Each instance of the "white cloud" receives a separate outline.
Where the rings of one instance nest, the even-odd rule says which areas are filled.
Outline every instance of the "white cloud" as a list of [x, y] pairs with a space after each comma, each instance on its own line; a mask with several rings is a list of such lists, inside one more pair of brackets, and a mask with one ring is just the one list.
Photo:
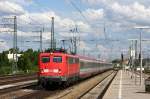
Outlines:
[[67, 28], [69, 30], [75, 26], [75, 22], [72, 20], [68, 18], [64, 18], [64, 19], [58, 21], [60, 22], [57, 23], [61, 28], [66, 30]]
[[77, 21], [75, 22], [78, 27], [81, 31], [91, 31], [91, 29], [90, 25], [87, 24], [81, 21]]
[[[0, 28], [0, 32], [5, 32], [8, 31], [7, 33], [13, 32], [14, 30], [12, 28]], [[9, 32], [9, 31], [11, 31]]]
[[51, 20], [51, 17], [55, 17], [55, 20], [56, 22], [60, 20], [60, 17], [55, 14], [55, 12], [51, 11], [46, 11], [44, 12], [35, 12], [31, 13], [27, 12], [25, 14], [18, 16], [20, 20], [17, 22], [20, 22], [20, 24], [23, 23], [38, 24], [36, 25], [41, 24], [50, 24]]
[[145, 21], [143, 20], [147, 21], [146, 20], [150, 21], [149, 19], [150, 15], [150, 8], [146, 8], [144, 5], [140, 4], [137, 2], [133, 3], [135, 4], [129, 5], [120, 5], [120, 4], [116, 2], [116, 4], [115, 2], [112, 6], [113, 11], [124, 16], [133, 20], [140, 20]]
[[96, 46], [98, 50], [104, 52], [105, 51], [109, 51], [109, 49], [105, 47], [104, 46], [99, 44], [99, 45]]
[[[140, 24], [145, 24], [149, 23], [150, 25], [150, 18], [149, 20], [150, 14], [150, 8], [149, 6], [145, 6], [147, 5], [146, 2], [148, 1], [144, 0], [138, 0], [134, 1], [130, 0], [125, 1], [123, 0], [116, 0], [118, 1], [114, 0], [81, 0], [85, 3], [89, 3], [88, 4], [93, 6], [98, 5], [103, 5], [104, 7], [105, 12], [107, 12], [106, 15], [107, 19], [108, 17], [110, 22], [112, 20], [110, 19], [115, 17], [115, 18], [121, 21], [121, 20], [125, 19], [125, 20], [130, 22], [130, 21]], [[121, 17], [123, 17], [123, 19], [118, 19]]]
[[[17, 3], [20, 4], [24, 6], [28, 6], [34, 3], [34, 1], [32, 0], [13, 0], [16, 4]], [[9, 1], [13, 1], [11, 0], [9, 0]]]
[[19, 5], [15, 3], [7, 1], [2, 0], [1, 2], [0, 0], [0, 10], [1, 14], [0, 15], [10, 15], [11, 14], [16, 15], [20, 15], [25, 13], [25, 11], [22, 6]]
[[[55, 18], [54, 22], [55, 20], [55, 31], [59, 33], [62, 36], [69, 37], [71, 36], [69, 32], [70, 30], [75, 28], [75, 26], [77, 26], [80, 33], [82, 31], [84, 35], [80, 34], [83, 36], [86, 34], [84, 33], [88, 33], [86, 32], [91, 30], [91, 27], [87, 24], [82, 21], [75, 21], [69, 18], [64, 18], [58, 15], [53, 11], [48, 11], [46, 12], [30, 13], [26, 13], [22, 15], [18, 16], [18, 22], [20, 26], [26, 28], [25, 31], [28, 30], [28, 29], [31, 31], [31, 30], [33, 31], [34, 31], [33, 29], [38, 29], [36, 28], [35, 27], [35, 25], [39, 25], [39, 27], [41, 26], [41, 27], [46, 26], [46, 31], [49, 31], [50, 33], [51, 23], [51, 17], [54, 17]], [[30, 29], [29, 28], [29, 26], [30, 26], [31, 29]], [[39, 28], [37, 28], [39, 29], [41, 29]]]
[[106, 46], [102, 45], [99, 44], [95, 47], [97, 48], [99, 53], [96, 54], [100, 54], [100, 59], [109, 59], [109, 54], [113, 52], [110, 52], [110, 49], [105, 47]]
[[[37, 39], [39, 40], [40, 36], [40, 32], [26, 32], [18, 31], [18, 36], [30, 39], [34, 40], [34, 39], [38, 40]], [[50, 40], [50, 34], [51, 36], [50, 32], [44, 32], [42, 36], [43, 41]]]
[[104, 16], [104, 10], [102, 9], [88, 9], [84, 11], [83, 14], [90, 20], [94, 21], [95, 20], [102, 19]]
[[[76, 27], [74, 26], [77, 25], [79, 32], [85, 32], [80, 35], [85, 36], [85, 33], [89, 34], [87, 32], [87, 31], [91, 31], [91, 27], [86, 23], [82, 21], [77, 21], [70, 19], [72, 18], [66, 17], [65, 18], [55, 13], [54, 11], [50, 10], [42, 12], [29, 12], [24, 9], [23, 6], [26, 2], [25, 0], [21, 1], [15, 0], [14, 1], [8, 0], [1, 0], [0, 3], [0, 5], [7, 5], [5, 6], [0, 6], [1, 9], [0, 10], [1, 14], [6, 15], [4, 16], [11, 15], [17, 15], [18, 35], [25, 36], [25, 38], [28, 34], [29, 36], [32, 35], [32, 31], [39, 29], [41, 28], [37, 28], [33, 25], [40, 25], [42, 28], [44, 25], [49, 28], [45, 31], [50, 32], [51, 24], [51, 17], [55, 17], [55, 30], [59, 32], [64, 31], [68, 31]], [[102, 16], [103, 11], [101, 10], [88, 9], [85, 13], [86, 14], [92, 19], [97, 19], [97, 18]], [[62, 32], [61, 34], [65, 36], [69, 35], [70, 37], [70, 34], [66, 34], [66, 32]]]
[[27, 6], [33, 4], [35, 2], [32, 0], [0, 0], [0, 2], [8, 1], [9, 2], [18, 4], [23, 6]]
[[91, 49], [87, 44], [86, 42], [82, 41], [81, 40], [78, 47], [80, 51], [81, 49], [81, 51], [85, 49], [87, 52], [87, 50], [91, 50]]
[[0, 51], [4, 50], [8, 50], [9, 49], [9, 45], [5, 42], [0, 42], [0, 49], [1, 47]]
[[82, 0], [82, 2], [87, 3], [91, 5], [96, 5], [100, 4], [103, 0]]

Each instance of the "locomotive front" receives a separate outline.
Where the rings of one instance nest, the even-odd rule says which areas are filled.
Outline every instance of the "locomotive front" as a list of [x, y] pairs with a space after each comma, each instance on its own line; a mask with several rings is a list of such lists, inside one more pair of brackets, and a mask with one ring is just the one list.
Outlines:
[[64, 81], [66, 81], [66, 72], [67, 70], [66, 65], [65, 54], [57, 53], [41, 53], [39, 56], [39, 74], [38, 72], [39, 79], [39, 83], [42, 84], [45, 88], [45, 86], [54, 82], [59, 82], [57, 83]]
[[79, 62], [79, 57], [75, 55], [59, 52], [55, 52], [53, 53], [40, 53], [39, 58], [39, 71], [38, 75], [39, 79], [38, 78], [39, 85], [40, 83], [43, 87], [47, 87], [51, 84], [56, 83], [60, 85], [60, 84], [67, 85], [72, 82], [74, 82], [78, 80], [79, 76], [80, 69]]

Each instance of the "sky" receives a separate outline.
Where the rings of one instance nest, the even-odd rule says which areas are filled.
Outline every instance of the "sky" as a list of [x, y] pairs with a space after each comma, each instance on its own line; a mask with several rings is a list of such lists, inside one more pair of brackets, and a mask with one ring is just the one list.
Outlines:
[[[33, 41], [39, 41], [39, 31], [44, 28], [43, 37], [43, 49], [50, 47], [50, 37], [51, 21], [51, 17], [55, 17], [55, 37], [57, 41], [57, 46], [59, 47], [63, 46], [61, 40], [68, 40], [74, 35], [70, 31], [77, 27], [78, 32], [75, 34], [79, 40], [77, 44], [78, 48], [78, 54], [87, 55], [94, 57], [98, 57], [98, 56], [102, 59], [109, 59], [120, 58], [120, 54], [122, 53], [126, 56], [128, 56], [128, 51], [131, 44], [129, 39], [139, 39], [139, 33], [142, 32], [142, 39], [150, 39], [150, 29], [145, 29], [141, 30], [134, 27], [144, 27], [150, 25], [150, 0], [0, 0], [0, 24], [1, 22], [0, 29], [0, 51], [6, 50], [12, 47], [13, 34], [12, 32], [12, 26], [5, 26], [1, 25], [4, 24], [13, 23], [12, 19], [6, 19], [17, 15], [17, 23], [18, 45], [19, 49], [24, 50], [31, 48], [35, 49], [35, 50], [39, 49], [39, 43]], [[149, 54], [149, 42], [142, 42], [143, 52], [146, 58]], [[66, 42], [66, 47], [71, 43]]]

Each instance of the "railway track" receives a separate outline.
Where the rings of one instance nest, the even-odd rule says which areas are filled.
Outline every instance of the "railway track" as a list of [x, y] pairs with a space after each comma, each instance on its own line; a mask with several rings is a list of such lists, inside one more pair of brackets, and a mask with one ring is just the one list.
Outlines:
[[12, 92], [16, 90], [18, 90], [25, 87], [35, 85], [37, 84], [37, 80], [30, 80], [28, 81], [20, 82], [6, 85], [0, 86], [0, 95], [7, 93]]
[[105, 78], [103, 79], [105, 80], [103, 80], [95, 86], [92, 86], [94, 87], [90, 89], [86, 92], [82, 94], [80, 94], [82, 95], [77, 98], [82, 99], [102, 99], [102, 98], [104, 95], [107, 89], [115, 77], [117, 73], [115, 72]]
[[[41, 87], [36, 85], [35, 83], [30, 85], [22, 86], [21, 85], [20, 89], [18, 85], [17, 89], [9, 89], [6, 91], [4, 91], [8, 93], [4, 94], [0, 94], [0, 98], [10, 98], [14, 97], [16, 99], [41, 99], [45, 98], [54, 99], [78, 99], [82, 98], [85, 99], [87, 98], [83, 98], [89, 93], [91, 93], [91, 90], [95, 88], [95, 86], [99, 86], [97, 85], [101, 83], [99, 82], [102, 82], [103, 90], [102, 91], [103, 93], [105, 89], [106, 91], [106, 86], [103, 86], [104, 83], [109, 82], [109, 83], [111, 82], [107, 79], [112, 80], [115, 75], [115, 72], [113, 71], [108, 71], [93, 77], [79, 82], [79, 83], [72, 85], [69, 87], [64, 89], [59, 86], [51, 86], [55, 88], [53, 88], [49, 90], [46, 90]], [[99, 89], [102, 89], [102, 88], [99, 87]]]
[[90, 80], [92, 81], [87, 82], [87, 84], [79, 86], [59, 96], [54, 97], [50, 97], [50, 99], [96, 99], [100, 98], [101, 99], [100, 97], [102, 97], [107, 88], [115, 76], [116, 74], [116, 72], [106, 72], [108, 73], [103, 73], [100, 78], [99, 76], [96, 82], [96, 80], [94, 81]]
[[16, 74], [4, 75], [0, 75], [0, 79], [10, 78], [17, 77], [21, 77], [26, 75], [26, 76], [35, 74], [37, 73], [31, 73], [27, 74]]
[[33, 80], [37, 79], [37, 74], [35, 73], [33, 74], [22, 74], [12, 75], [0, 76], [0, 86], [3, 85], [14, 83], [22, 81]]
[[34, 85], [37, 83], [37, 75], [35, 74], [28, 74], [22, 75], [24, 74], [20, 74], [18, 75], [10, 75], [4, 76], [2, 77], [1, 75], [0, 80], [0, 95], [2, 95], [6, 93], [12, 92], [16, 90], [18, 90], [25, 87], [29, 86]]
[[[34, 88], [29, 87], [26, 89], [31, 91], [29, 92], [27, 92], [26, 95], [19, 96], [15, 99], [41, 99], [45, 98], [52, 99], [78, 99], [82, 98], [84, 99], [85, 96], [90, 93], [92, 89], [93, 89], [101, 83], [101, 85], [100, 85], [102, 88], [99, 87], [99, 89], [103, 90], [98, 94], [103, 94], [103, 93], [107, 88], [109, 84], [110, 84], [113, 79], [113, 77], [115, 77], [116, 72], [112, 71], [108, 71], [103, 73], [88, 79], [81, 81], [78, 83], [70, 86], [70, 87], [63, 89], [59, 87], [57, 87], [53, 89], [48, 90], [42, 89], [37, 86], [32, 87]], [[107, 81], [107, 85], [105, 87], [104, 85]]]

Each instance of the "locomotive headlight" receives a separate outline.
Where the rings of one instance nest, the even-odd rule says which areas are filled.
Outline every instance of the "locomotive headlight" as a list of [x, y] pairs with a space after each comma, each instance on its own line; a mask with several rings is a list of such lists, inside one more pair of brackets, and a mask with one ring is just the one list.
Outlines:
[[59, 69], [53, 69], [54, 74], [55, 73], [58, 73], [59, 71]]
[[43, 69], [44, 74], [45, 73], [49, 72], [49, 69]]
[[53, 72], [56, 73], [61, 73], [61, 70], [59, 69], [53, 69]]

